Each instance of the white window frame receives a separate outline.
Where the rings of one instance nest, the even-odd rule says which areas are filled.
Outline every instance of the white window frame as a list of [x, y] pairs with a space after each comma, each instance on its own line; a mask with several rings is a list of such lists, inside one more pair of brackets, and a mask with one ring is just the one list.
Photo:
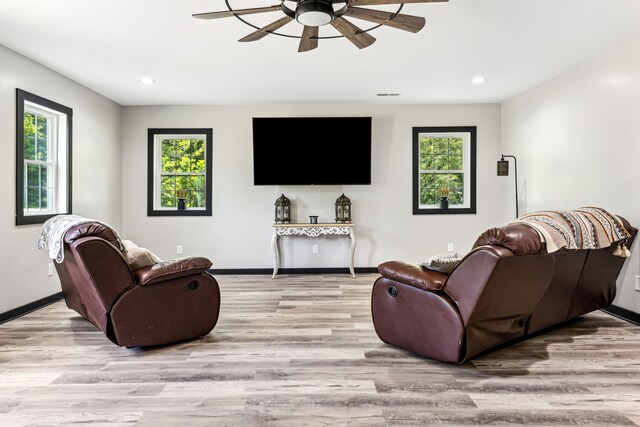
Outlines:
[[[463, 175], [463, 180], [464, 184], [463, 191], [463, 197], [464, 203], [455, 205], [449, 204], [450, 208], [458, 207], [463, 208], [469, 208], [471, 196], [470, 191], [470, 180], [468, 178], [470, 174], [470, 133], [466, 132], [444, 132], [440, 133], [436, 132], [423, 132], [418, 134], [419, 140], [423, 138], [458, 138], [462, 139], [462, 153], [463, 161], [462, 163], [463, 169], [459, 170], [445, 170], [419, 169], [418, 173], [420, 177], [424, 173], [445, 174], [458, 173]], [[420, 209], [429, 208], [434, 208], [439, 207], [439, 204], [426, 205], [420, 204]], [[420, 180], [418, 180], [418, 187], [420, 184]], [[420, 150], [420, 144], [418, 148]]]
[[[413, 176], [412, 180], [413, 186], [413, 215], [432, 214], [476, 214], [476, 150], [477, 128], [473, 126], [451, 126], [447, 127], [413, 127]], [[463, 204], [454, 205], [450, 204], [448, 208], [441, 208], [439, 204], [435, 205], [420, 203], [420, 178], [422, 173], [463, 173]], [[463, 170], [426, 170], [420, 169], [420, 140], [425, 137], [444, 138], [462, 138]]]
[[[212, 216], [213, 194], [212, 188], [213, 180], [212, 173], [213, 169], [212, 160], [212, 128], [175, 128], [169, 129], [159, 128], [153, 129], [149, 128], [148, 136], [147, 214], [149, 216]], [[173, 173], [169, 175], [181, 175], [192, 176], [197, 175], [205, 177], [205, 207], [189, 208], [182, 210], [172, 207], [161, 207], [162, 152], [162, 141], [170, 139], [202, 139], [205, 143], [205, 165], [204, 172]]]
[[[24, 174], [23, 178], [24, 198], [24, 215], [31, 215], [54, 214], [58, 213], [57, 206], [65, 206], [66, 195], [66, 191], [60, 191], [60, 185], [58, 185], [59, 176], [65, 176], [64, 172], [66, 160], [66, 149], [62, 143], [63, 147], [58, 147], [58, 141], [65, 141], [66, 123], [66, 118], [64, 114], [61, 114], [32, 102], [25, 101], [24, 114], [29, 113], [43, 117], [48, 121], [47, 130], [47, 151], [48, 157], [47, 161], [31, 160], [24, 159]], [[28, 196], [28, 186], [27, 173], [29, 165], [42, 166], [46, 166], [48, 171], [47, 184], [46, 190], [51, 189], [52, 199], [47, 199], [49, 205], [49, 209], [37, 208], [29, 208], [26, 203]], [[65, 179], [63, 178], [63, 188]], [[62, 168], [62, 174], [59, 172]], [[60, 158], [57, 153], [61, 154]]]
[[[154, 138], [154, 188], [153, 192], [154, 210], [175, 211], [174, 207], [161, 207], [161, 188], [162, 176], [204, 176], [206, 181], [206, 170], [207, 148], [206, 140], [208, 135], [202, 134], [156, 134]], [[199, 139], [205, 141], [205, 170], [202, 172], [162, 172], [162, 143], [166, 140], [184, 140], [186, 139], [190, 140]], [[205, 211], [205, 207], [188, 208], [191, 210], [200, 210]]]
[[[72, 124], [72, 109], [49, 100], [17, 88], [17, 148], [16, 153], [17, 171], [22, 173], [16, 177], [16, 225], [35, 224], [42, 223], [55, 215], [71, 213], [71, 164]], [[28, 113], [43, 117], [48, 121], [47, 128], [47, 160], [37, 160], [25, 159], [24, 115]], [[27, 177], [28, 169], [31, 165], [47, 167], [47, 207], [28, 208], [28, 181]]]

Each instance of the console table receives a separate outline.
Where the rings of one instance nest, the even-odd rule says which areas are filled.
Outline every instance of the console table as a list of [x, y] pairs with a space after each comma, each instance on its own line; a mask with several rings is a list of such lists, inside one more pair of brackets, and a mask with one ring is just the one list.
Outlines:
[[333, 235], [349, 237], [350, 243], [349, 269], [352, 276], [355, 277], [354, 266], [354, 254], [356, 242], [356, 238], [354, 232], [354, 226], [350, 223], [333, 223], [311, 224], [302, 223], [284, 224], [273, 224], [274, 231], [272, 239], [272, 246], [274, 251], [275, 261], [272, 278], [276, 276], [280, 267], [280, 258], [278, 240], [280, 236], [290, 236], [294, 237], [298, 236], [315, 237]]

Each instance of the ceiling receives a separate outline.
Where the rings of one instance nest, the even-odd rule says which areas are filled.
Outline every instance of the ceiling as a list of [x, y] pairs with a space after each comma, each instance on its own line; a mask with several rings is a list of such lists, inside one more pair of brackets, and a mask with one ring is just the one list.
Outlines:
[[[225, 0], [0, 0], [0, 43], [90, 88], [122, 105], [224, 105], [309, 102], [396, 103], [443, 103], [500, 102], [525, 91], [640, 33], [640, 0], [451, 0], [447, 3], [405, 4], [402, 13], [427, 17], [427, 26], [417, 34], [382, 27], [370, 32], [378, 40], [369, 48], [359, 50], [345, 39], [320, 40], [319, 49], [297, 54], [298, 40], [270, 35], [257, 42], [241, 43], [236, 41], [255, 30], [233, 17], [208, 21], [191, 18], [192, 13], [226, 10]], [[234, 9], [269, 6], [279, 0], [228, 0]], [[283, 17], [279, 11], [244, 17], [259, 27]], [[280, 31], [298, 35], [302, 27], [294, 20]], [[484, 85], [475, 85], [470, 81], [480, 74], [488, 79]], [[334, 35], [335, 31], [328, 26], [320, 28], [320, 35]], [[152, 85], [140, 84], [141, 77], [150, 77], [157, 82]], [[377, 93], [400, 93], [399, 97], [376, 97]], [[371, 24], [353, 19], [353, 23], [367, 29]], [[383, 10], [397, 10], [392, 6], [383, 6]]]

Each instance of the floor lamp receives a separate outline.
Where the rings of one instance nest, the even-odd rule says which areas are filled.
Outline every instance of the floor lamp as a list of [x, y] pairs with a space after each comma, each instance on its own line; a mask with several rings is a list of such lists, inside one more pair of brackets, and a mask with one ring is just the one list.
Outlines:
[[515, 156], [509, 155], [501, 155], [501, 160], [497, 161], [497, 176], [509, 176], [509, 162], [504, 158], [513, 158], [514, 162], [515, 182], [515, 190], [516, 196], [515, 200], [516, 206], [516, 218], [520, 217], [519, 216], [518, 197], [518, 189], [517, 166], [517, 160]]

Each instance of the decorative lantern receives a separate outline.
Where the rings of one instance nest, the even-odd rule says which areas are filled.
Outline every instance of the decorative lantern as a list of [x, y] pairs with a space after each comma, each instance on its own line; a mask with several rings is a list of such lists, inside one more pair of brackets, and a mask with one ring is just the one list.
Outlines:
[[290, 215], [290, 207], [291, 203], [289, 199], [282, 194], [275, 202], [275, 223], [290, 223], [291, 220]]
[[349, 198], [344, 195], [344, 192], [336, 201], [335, 205], [336, 221], [338, 223], [349, 223], [352, 221], [351, 216], [351, 202]]

